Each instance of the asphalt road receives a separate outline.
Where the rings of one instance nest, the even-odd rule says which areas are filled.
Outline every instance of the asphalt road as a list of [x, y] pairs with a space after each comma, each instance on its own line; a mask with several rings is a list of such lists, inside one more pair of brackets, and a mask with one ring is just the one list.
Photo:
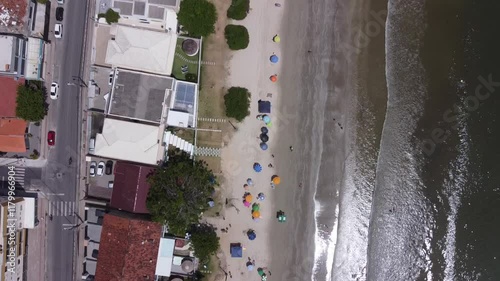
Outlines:
[[[77, 169], [77, 164], [79, 160], [79, 133], [82, 122], [78, 118], [81, 82], [74, 78], [80, 76], [85, 23], [87, 0], [66, 0], [64, 6], [63, 34], [62, 39], [54, 38], [53, 32], [50, 33], [50, 39], [54, 48], [52, 66], [53, 80], [59, 83], [59, 99], [49, 101], [48, 129], [56, 132], [55, 146], [49, 148], [47, 166], [43, 169], [44, 193], [53, 195], [49, 199], [50, 209], [76, 207]], [[52, 212], [58, 214], [47, 220], [47, 268], [45, 280], [50, 281], [64, 281], [80, 279], [81, 273], [73, 273], [75, 249], [75, 230], [64, 230], [67, 226], [80, 222], [70, 209], [63, 212]], [[56, 20], [53, 12], [49, 28], [53, 31]], [[57, 5], [57, 1], [52, 1], [53, 5]], [[72, 158], [71, 165], [68, 159]]]

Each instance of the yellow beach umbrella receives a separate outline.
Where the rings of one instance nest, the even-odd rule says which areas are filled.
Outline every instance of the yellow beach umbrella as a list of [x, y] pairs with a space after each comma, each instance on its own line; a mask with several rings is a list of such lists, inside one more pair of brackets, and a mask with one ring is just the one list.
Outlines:
[[272, 181], [275, 185], [276, 185], [280, 184], [281, 180], [279, 176], [273, 176]]
[[249, 194], [245, 196], [245, 201], [250, 202], [252, 201], [253, 197], [251, 194]]
[[275, 35], [273, 38], [273, 40], [274, 42], [279, 43], [280, 41], [281, 40], [279, 35]]
[[260, 212], [259, 211], [255, 211], [252, 213], [252, 217], [255, 218], [260, 218]]

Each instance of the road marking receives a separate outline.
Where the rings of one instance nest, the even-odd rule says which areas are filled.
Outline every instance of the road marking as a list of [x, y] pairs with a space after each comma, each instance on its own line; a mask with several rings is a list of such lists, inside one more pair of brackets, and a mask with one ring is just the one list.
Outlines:
[[49, 203], [49, 215], [56, 216], [66, 216], [73, 215], [75, 208], [76, 203], [73, 201], [53, 201]]

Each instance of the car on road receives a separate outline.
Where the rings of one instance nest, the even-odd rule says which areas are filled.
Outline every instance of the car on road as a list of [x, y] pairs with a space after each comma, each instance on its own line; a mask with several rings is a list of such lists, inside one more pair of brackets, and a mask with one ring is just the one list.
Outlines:
[[108, 85], [111, 86], [114, 78], [114, 74], [115, 74], [113, 70], [112, 70], [109, 75], [109, 78]]
[[56, 100], [58, 97], [58, 93], [59, 87], [58, 83], [54, 82], [52, 82], [50, 90], [50, 98], [54, 100]]
[[94, 161], [92, 161], [90, 165], [89, 172], [90, 177], [95, 177], [96, 173], [96, 169], [97, 163]]
[[58, 23], [56, 24], [55, 25], [54, 32], [55, 38], [62, 38], [63, 26], [62, 24]]
[[113, 170], [113, 161], [109, 160], [106, 163], [105, 170], [105, 174], [107, 175], [111, 175]]
[[63, 21], [64, 8], [60, 7], [59, 7], [57, 8], [56, 9], [56, 20], [59, 21]]
[[102, 160], [101, 163], [100, 161], [97, 167], [97, 174], [98, 176], [102, 176], [103, 175], [104, 167], [105, 169], [105, 164]]
[[64, 3], [64, 0], [57, 0], [57, 3], [61, 5], [65, 4]]
[[49, 131], [47, 137], [47, 141], [49, 146], [54, 146], [55, 144], [55, 132], [53, 131]]

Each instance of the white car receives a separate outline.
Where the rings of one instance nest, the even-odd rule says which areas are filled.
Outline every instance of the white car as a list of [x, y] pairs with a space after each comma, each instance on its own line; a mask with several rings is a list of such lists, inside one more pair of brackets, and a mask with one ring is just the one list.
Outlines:
[[109, 78], [108, 85], [111, 86], [113, 82], [114, 76], [114, 71], [111, 71], [109, 75]]
[[102, 176], [104, 171], [105, 164], [102, 160], [101, 163], [100, 161], [97, 167], [97, 174], [98, 176]]
[[55, 25], [54, 32], [55, 38], [62, 38], [63, 26], [62, 24], [58, 23], [56, 24]]
[[58, 91], [59, 87], [58, 83], [54, 82], [52, 82], [50, 92], [50, 98], [54, 100], [56, 100], [58, 97]]
[[65, 4], [64, 3], [64, 0], [57, 0], [57, 3], [61, 5]]
[[90, 165], [90, 167], [89, 171], [90, 177], [95, 177], [96, 173], [96, 169], [97, 163], [94, 161], [92, 161]]

